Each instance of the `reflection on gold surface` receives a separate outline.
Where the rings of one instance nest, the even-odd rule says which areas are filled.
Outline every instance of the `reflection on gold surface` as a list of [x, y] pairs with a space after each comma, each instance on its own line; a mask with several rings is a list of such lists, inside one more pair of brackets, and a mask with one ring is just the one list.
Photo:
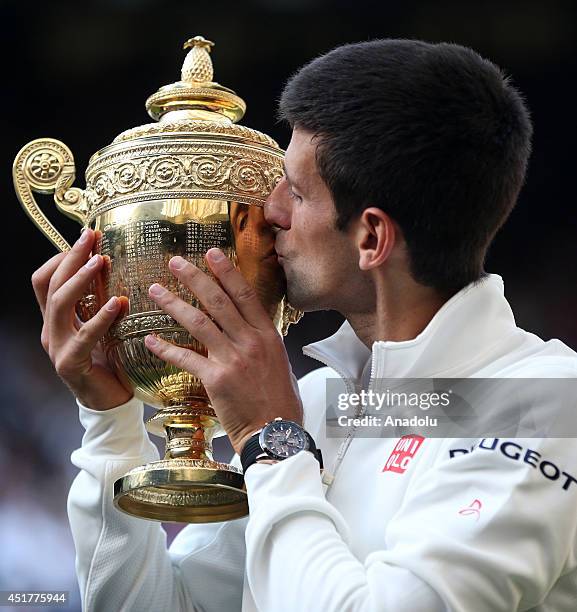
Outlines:
[[285, 293], [286, 285], [284, 274], [278, 262], [274, 246], [274, 234], [271, 228], [264, 219], [264, 213], [262, 208], [232, 201], [230, 213], [231, 225], [235, 245], [237, 264], [244, 277], [255, 290], [267, 312], [273, 321], [278, 322], [279, 318], [279, 306]]

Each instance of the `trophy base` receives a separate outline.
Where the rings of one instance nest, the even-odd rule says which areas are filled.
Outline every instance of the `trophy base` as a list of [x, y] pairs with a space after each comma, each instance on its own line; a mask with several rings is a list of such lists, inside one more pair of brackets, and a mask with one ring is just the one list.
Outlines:
[[135, 468], [114, 483], [114, 506], [127, 514], [143, 518], [165, 522], [190, 523], [205, 523], [227, 521], [248, 515], [248, 502], [242, 472], [231, 465], [205, 459], [188, 459], [183, 458], [161, 460]]

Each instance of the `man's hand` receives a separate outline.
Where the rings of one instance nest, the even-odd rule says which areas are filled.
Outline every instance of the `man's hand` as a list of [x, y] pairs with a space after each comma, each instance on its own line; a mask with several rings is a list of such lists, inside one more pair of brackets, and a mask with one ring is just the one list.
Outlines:
[[76, 302], [87, 292], [91, 282], [97, 277], [103, 267], [103, 259], [100, 255], [90, 256], [95, 240], [95, 232], [87, 228], [69, 252], [56, 255], [36, 271], [32, 277], [32, 284], [44, 321], [41, 338], [42, 346], [49, 356], [59, 376], [83, 405], [94, 410], [106, 410], [125, 403], [133, 396], [132, 390], [126, 388], [109, 368], [99, 342], [124, 307], [123, 298], [112, 297], [87, 323], [79, 323], [75, 313]]
[[282, 339], [260, 302], [255, 291], [220, 250], [212, 249], [207, 252], [207, 261], [212, 272], [221, 284], [222, 288], [194, 265], [179, 257], [171, 258], [168, 268], [185, 286], [193, 292], [214, 320], [158, 284], [151, 285], [149, 295], [162, 309], [176, 320], [208, 349], [208, 358], [188, 349], [176, 346], [152, 335], [145, 337], [146, 346], [158, 357], [197, 376], [202, 380], [212, 405], [236, 452], [240, 453], [244, 444], [250, 435], [278, 416], [302, 423], [302, 408], [300, 400], [292, 385], [290, 365]]

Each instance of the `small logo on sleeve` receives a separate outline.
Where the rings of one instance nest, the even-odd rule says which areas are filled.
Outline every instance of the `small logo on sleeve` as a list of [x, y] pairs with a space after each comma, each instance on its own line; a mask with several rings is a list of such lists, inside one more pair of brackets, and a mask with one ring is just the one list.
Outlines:
[[459, 510], [458, 514], [462, 516], [474, 516], [476, 521], [478, 521], [480, 517], [480, 512], [482, 507], [482, 503], [479, 499], [475, 499], [470, 505], [460, 510]]
[[413, 458], [422, 444], [425, 438], [418, 435], [408, 435], [400, 438], [391, 453], [382, 471], [384, 472], [389, 471], [402, 474], [405, 472], [410, 462]]

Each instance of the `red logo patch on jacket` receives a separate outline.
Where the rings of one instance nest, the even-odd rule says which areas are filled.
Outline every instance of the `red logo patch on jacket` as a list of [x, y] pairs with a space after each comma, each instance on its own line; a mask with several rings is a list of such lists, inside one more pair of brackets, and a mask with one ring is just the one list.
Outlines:
[[422, 444], [425, 438], [418, 435], [408, 435], [400, 438], [391, 453], [382, 471], [390, 471], [402, 474], [405, 472], [411, 460], [415, 455]]

